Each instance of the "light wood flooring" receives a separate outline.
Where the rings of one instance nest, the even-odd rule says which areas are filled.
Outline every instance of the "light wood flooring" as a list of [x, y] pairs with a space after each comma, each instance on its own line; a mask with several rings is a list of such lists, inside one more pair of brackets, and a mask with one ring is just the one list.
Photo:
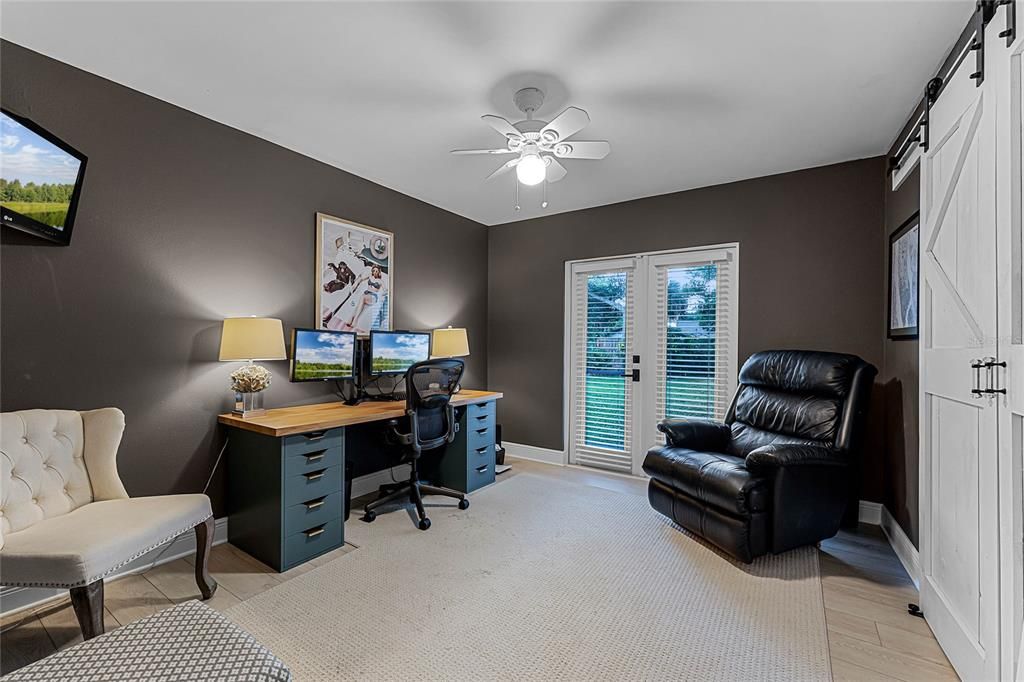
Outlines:
[[[918, 601], [917, 591], [877, 526], [862, 525], [856, 532], [845, 531], [820, 545], [823, 596], [834, 679], [838, 682], [850, 680], [934, 680], [957, 679], [925, 621], [906, 613], [906, 603]], [[108, 631], [177, 603], [197, 597], [191, 557], [182, 558], [106, 584], [106, 622]], [[64, 600], [6, 616], [0, 622], [0, 671], [5, 674], [82, 640], [70, 602]], [[228, 543], [214, 547], [209, 568], [221, 587], [208, 605], [221, 611], [355, 549], [348, 545], [281, 575]], [[574, 467], [560, 467], [509, 458], [513, 470], [501, 476], [512, 476], [525, 472], [638, 495], [646, 495], [646, 482], [632, 477], [612, 475]]]

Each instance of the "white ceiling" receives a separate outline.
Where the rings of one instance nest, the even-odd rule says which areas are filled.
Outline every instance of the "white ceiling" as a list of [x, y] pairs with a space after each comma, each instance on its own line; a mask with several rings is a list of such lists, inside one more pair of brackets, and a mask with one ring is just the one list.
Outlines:
[[[4, 1], [0, 35], [14, 42], [488, 225], [881, 154], [885, 152], [972, 11], [974, 1], [896, 2], [458, 3], [454, 2], [238, 3], [29, 3]], [[513, 209], [514, 172], [485, 183], [483, 179], [507, 157], [451, 157], [452, 148], [500, 146], [502, 138], [478, 119], [491, 112], [519, 121], [511, 93], [529, 84], [549, 94], [537, 117], [548, 120], [570, 103], [588, 110], [593, 121], [577, 138], [610, 140], [613, 152], [603, 161], [565, 160], [569, 176], [550, 187], [550, 207], [541, 210], [539, 188], [523, 192], [521, 212]]]

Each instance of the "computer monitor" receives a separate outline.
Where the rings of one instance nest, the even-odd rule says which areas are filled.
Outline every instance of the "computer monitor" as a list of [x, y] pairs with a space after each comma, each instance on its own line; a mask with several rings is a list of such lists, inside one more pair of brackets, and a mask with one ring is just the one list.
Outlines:
[[370, 338], [371, 375], [404, 374], [412, 364], [429, 359], [431, 336], [430, 332], [384, 331], [371, 331]]
[[356, 333], [350, 332], [295, 328], [292, 333], [291, 382], [342, 380], [355, 378], [355, 359]]

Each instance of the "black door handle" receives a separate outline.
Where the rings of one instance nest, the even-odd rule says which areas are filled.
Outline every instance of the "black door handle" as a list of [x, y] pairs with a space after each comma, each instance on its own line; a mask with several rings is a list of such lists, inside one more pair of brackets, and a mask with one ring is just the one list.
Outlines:
[[626, 378], [631, 378], [633, 382], [640, 382], [640, 368], [636, 368], [631, 370], [632, 371], [621, 375]]

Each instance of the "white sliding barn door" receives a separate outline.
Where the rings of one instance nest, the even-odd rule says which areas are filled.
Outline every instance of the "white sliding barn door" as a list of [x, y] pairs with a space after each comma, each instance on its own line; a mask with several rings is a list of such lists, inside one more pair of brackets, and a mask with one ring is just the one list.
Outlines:
[[[1022, 460], [1024, 456], [1024, 271], [1024, 230], [1022, 218], [1024, 187], [1024, 39], [1020, 24], [1024, 16], [1024, 8], [1017, 6], [1017, 36], [1013, 44], [1006, 48], [1001, 39], [992, 53], [987, 55], [987, 68], [997, 91], [998, 107], [996, 139], [998, 208], [997, 212], [999, 360], [1007, 363], [1005, 369], [999, 367], [993, 383], [999, 388], [1006, 388], [1007, 394], [997, 396], [999, 423], [999, 474], [1001, 577], [1002, 670], [1008, 679], [1016, 669], [1016, 679], [1024, 680], [1024, 662], [1019, 660], [1024, 612], [1024, 562], [1022, 540], [1024, 534], [1022, 478]], [[1004, 7], [990, 25], [997, 33], [1005, 24]]]
[[[922, 566], [921, 605], [929, 624], [956, 670], [965, 679], [991, 680], [999, 678], [999, 571], [996, 400], [972, 394], [978, 374], [984, 383], [985, 371], [972, 369], [979, 359], [997, 357], [996, 194], [996, 100], [993, 82], [988, 78], [979, 88], [969, 76], [974, 66], [973, 54], [967, 55], [930, 111], [930, 149], [922, 159], [921, 234], [921, 460], [920, 479], [922, 533], [920, 551]], [[986, 52], [997, 48], [991, 30]]]

